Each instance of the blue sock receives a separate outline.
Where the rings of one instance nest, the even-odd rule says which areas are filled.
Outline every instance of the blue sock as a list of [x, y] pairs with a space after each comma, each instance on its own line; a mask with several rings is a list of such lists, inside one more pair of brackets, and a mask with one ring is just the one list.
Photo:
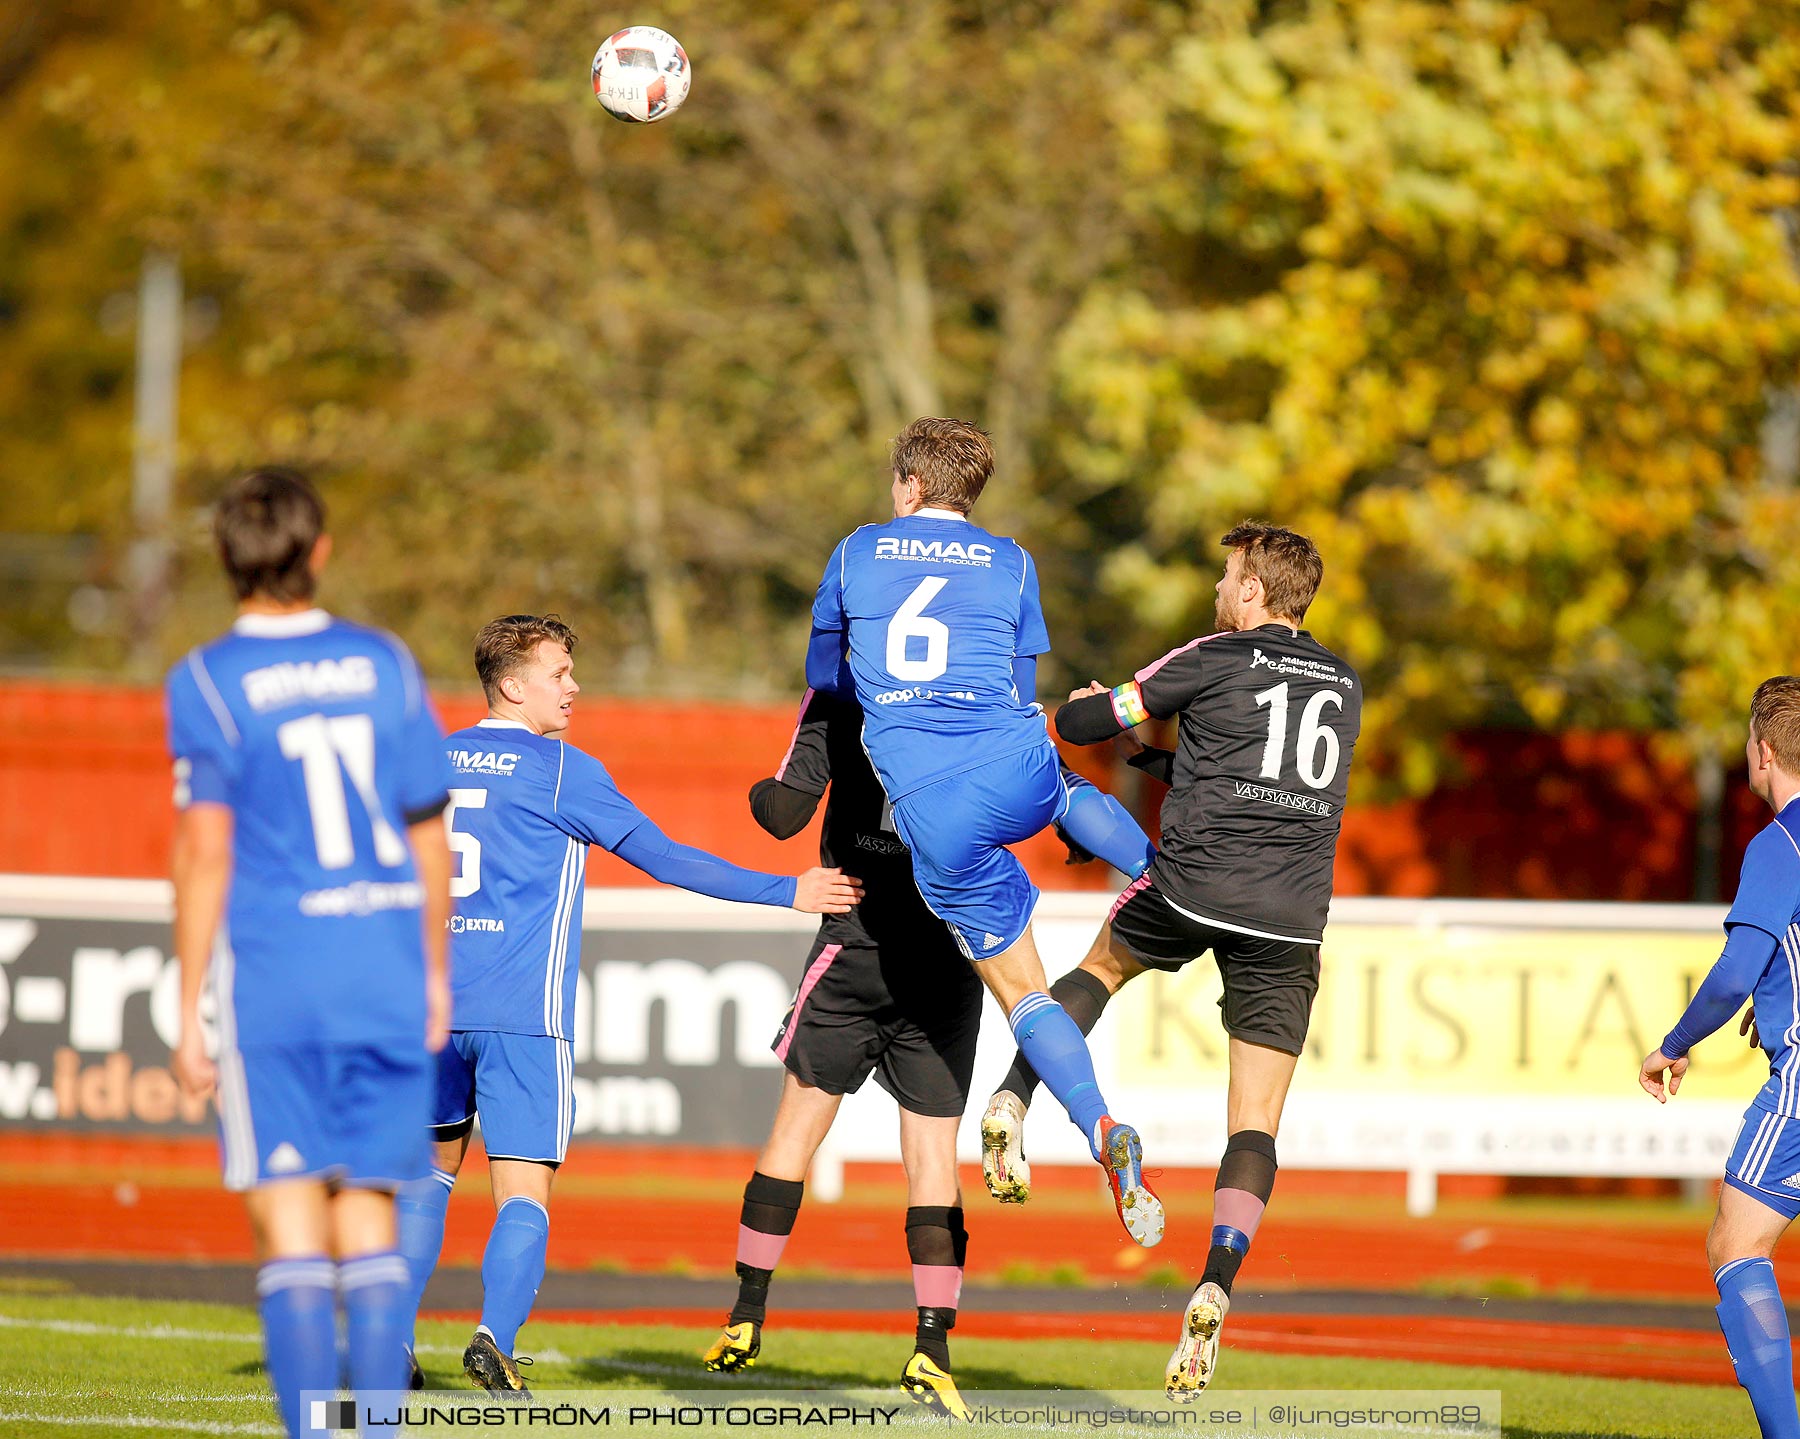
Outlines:
[[408, 1349], [416, 1349], [416, 1319], [425, 1289], [439, 1259], [444, 1238], [447, 1207], [455, 1177], [435, 1165], [427, 1177], [404, 1185], [396, 1196], [396, 1214], [399, 1250], [407, 1262], [409, 1273], [408, 1289], [405, 1301], [404, 1341]]
[[503, 1354], [512, 1355], [518, 1330], [528, 1317], [545, 1273], [549, 1222], [547, 1211], [533, 1200], [514, 1195], [500, 1206], [484, 1255], [482, 1273], [484, 1296], [481, 1323]]
[[1156, 850], [1142, 829], [1116, 797], [1101, 790], [1089, 782], [1070, 776], [1067, 780], [1070, 798], [1068, 807], [1059, 824], [1067, 839], [1134, 880], [1141, 875], [1155, 857]]
[[1020, 1000], [1009, 1014], [1009, 1023], [1022, 1053], [1045, 1085], [1059, 1101], [1098, 1157], [1094, 1132], [1099, 1119], [1107, 1113], [1105, 1101], [1097, 1085], [1091, 1057], [1079, 1027], [1066, 1011], [1043, 991], [1033, 991]]
[[335, 1395], [338, 1387], [338, 1362], [336, 1338], [336, 1268], [329, 1258], [320, 1256], [272, 1260], [258, 1269], [257, 1290], [268, 1374], [284, 1424], [292, 1436], [302, 1433], [302, 1393], [310, 1390]]
[[1740, 1384], [1747, 1391], [1764, 1439], [1796, 1439], [1800, 1434], [1800, 1417], [1797, 1413], [1789, 1325], [1771, 1261], [1765, 1258], [1742, 1258], [1723, 1265], [1713, 1276], [1721, 1301], [1715, 1310]]
[[406, 1307], [410, 1278], [407, 1262], [397, 1250], [387, 1250], [342, 1261], [338, 1267], [338, 1286], [345, 1313], [351, 1387], [358, 1392], [407, 1389], [409, 1375], [406, 1359]]

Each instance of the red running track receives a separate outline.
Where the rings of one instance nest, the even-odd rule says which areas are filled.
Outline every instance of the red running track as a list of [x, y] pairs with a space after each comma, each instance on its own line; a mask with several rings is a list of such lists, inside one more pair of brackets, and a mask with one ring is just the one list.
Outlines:
[[[1260, 1230], [1253, 1263], [1258, 1287], [1477, 1291], [1491, 1282], [1500, 1292], [1699, 1300], [1712, 1294], [1698, 1225], [1583, 1226], [1565, 1222], [1472, 1224], [1441, 1218], [1296, 1218], [1276, 1206]], [[117, 1182], [7, 1183], [0, 1191], [0, 1251], [18, 1255], [213, 1260], [251, 1259], [251, 1235], [239, 1197], [206, 1185], [166, 1187], [126, 1180]], [[1208, 1233], [1205, 1204], [1171, 1204], [1171, 1237], [1153, 1253], [1131, 1245], [1097, 1189], [1090, 1206], [1072, 1211], [1002, 1208], [971, 1200], [969, 1274], [978, 1278], [1073, 1265], [1092, 1279], [1111, 1281], [1165, 1265], [1197, 1270], [1204, 1258]], [[565, 1194], [558, 1194], [549, 1250], [553, 1266], [729, 1273], [734, 1258], [737, 1199]], [[896, 1207], [813, 1202], [804, 1209], [783, 1263], [845, 1275], [909, 1273], [900, 1212]], [[450, 1207], [444, 1262], [478, 1263], [492, 1211], [479, 1179], [466, 1176]]]

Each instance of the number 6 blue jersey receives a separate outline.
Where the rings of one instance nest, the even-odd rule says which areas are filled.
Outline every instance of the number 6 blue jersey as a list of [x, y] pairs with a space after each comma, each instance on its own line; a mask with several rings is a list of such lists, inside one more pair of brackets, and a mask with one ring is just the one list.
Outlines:
[[864, 743], [891, 803], [943, 778], [1049, 742], [1042, 710], [1015, 686], [1013, 661], [1049, 651], [1035, 567], [1018, 543], [980, 529], [953, 511], [930, 508], [878, 525], [865, 526], [841, 541], [828, 564], [813, 606], [814, 645], [808, 656], [808, 683], [817, 690], [842, 690], [841, 660], [847, 655], [849, 680], [864, 711]]
[[313, 610], [298, 614], [241, 617], [227, 634], [189, 654], [169, 672], [166, 688], [170, 747], [175, 759], [177, 807], [213, 802], [234, 811], [233, 866], [226, 919], [213, 974], [226, 1044], [423, 1042], [425, 1020], [421, 893], [406, 833], [408, 825], [442, 812], [450, 779], [437, 726], [414, 657], [393, 637]]

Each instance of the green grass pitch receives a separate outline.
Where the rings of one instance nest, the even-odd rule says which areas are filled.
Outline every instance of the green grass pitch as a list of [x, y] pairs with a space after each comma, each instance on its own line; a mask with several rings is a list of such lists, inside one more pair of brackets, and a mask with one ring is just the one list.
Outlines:
[[[135, 1433], [275, 1435], [279, 1430], [262, 1372], [255, 1314], [247, 1307], [75, 1297], [14, 1285], [0, 1291], [0, 1433], [15, 1439], [77, 1439]], [[1248, 1390], [1398, 1389], [1503, 1391], [1505, 1433], [1520, 1436], [1640, 1436], [1644, 1439], [1721, 1439], [1755, 1432], [1750, 1408], [1739, 1389], [1570, 1377], [1501, 1369], [1256, 1354], [1228, 1348], [1209, 1400]], [[744, 1391], [744, 1382], [707, 1374], [696, 1357], [714, 1333], [697, 1329], [535, 1323], [521, 1335], [521, 1352], [537, 1354], [527, 1377], [536, 1390], [618, 1388]], [[1155, 1389], [1168, 1351], [1163, 1345], [1081, 1340], [960, 1340], [954, 1346], [958, 1377], [966, 1392], [981, 1389]], [[782, 1330], [777, 1313], [749, 1387], [884, 1386], [892, 1383], [907, 1354], [904, 1336]], [[421, 1326], [422, 1359], [434, 1386], [462, 1387], [459, 1356], [468, 1327], [437, 1321]]]

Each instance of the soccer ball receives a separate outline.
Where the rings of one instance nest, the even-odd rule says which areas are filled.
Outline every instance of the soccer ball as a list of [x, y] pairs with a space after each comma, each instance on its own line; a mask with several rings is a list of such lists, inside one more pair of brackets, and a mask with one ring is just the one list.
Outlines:
[[597, 101], [615, 118], [632, 123], [654, 122], [675, 114], [688, 96], [692, 72], [684, 49], [669, 33], [651, 26], [630, 26], [611, 35], [598, 48], [592, 66], [592, 84]]

